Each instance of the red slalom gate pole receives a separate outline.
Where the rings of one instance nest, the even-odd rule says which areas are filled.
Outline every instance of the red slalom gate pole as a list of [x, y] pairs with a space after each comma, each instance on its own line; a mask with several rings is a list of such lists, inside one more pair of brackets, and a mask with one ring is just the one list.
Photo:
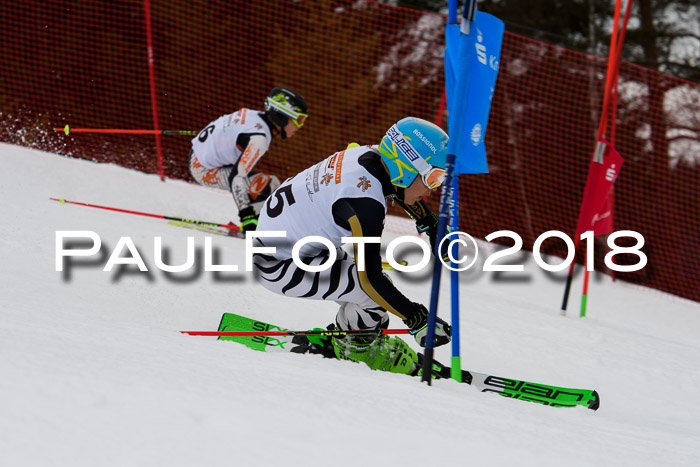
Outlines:
[[62, 204], [66, 203], [71, 204], [101, 209], [130, 214], [176, 221], [192, 224], [225, 228], [235, 231], [240, 231], [240, 226], [225, 224], [176, 217], [142, 212], [117, 208], [79, 202], [56, 198], [50, 198], [50, 200], [56, 201]]
[[586, 310], [588, 294], [588, 288], [590, 272], [587, 268], [587, 260], [586, 263], [586, 269], [584, 272], [584, 281], [582, 295], [581, 297], [580, 316], [582, 318], [586, 316]]
[[[155, 57], [154, 57], [151, 20], [151, 4], [150, 0], [144, 0], [145, 16], [145, 22], [147, 41], [148, 64], [151, 102], [154, 130], [159, 131], [159, 125], [155, 73]], [[163, 158], [160, 134], [156, 133], [155, 138], [156, 142], [157, 158], [158, 165], [161, 181], [165, 179]]]
[[136, 134], [155, 135], [159, 134], [166, 135], [195, 136], [199, 133], [198, 131], [188, 130], [154, 130], [132, 129], [106, 129], [84, 128], [70, 128], [68, 124], [63, 128], [55, 128], [55, 131], [59, 132], [63, 132], [68, 136], [71, 132], [76, 133], [89, 133], [112, 134]]
[[[238, 336], [279, 336], [314, 335], [338, 337], [341, 338], [347, 335], [376, 335], [378, 331], [354, 330], [309, 330], [307, 331], [180, 331], [180, 333], [195, 336], [229, 336], [233, 337]], [[384, 335], [397, 334], [409, 334], [409, 329], [387, 329], [380, 332]]]

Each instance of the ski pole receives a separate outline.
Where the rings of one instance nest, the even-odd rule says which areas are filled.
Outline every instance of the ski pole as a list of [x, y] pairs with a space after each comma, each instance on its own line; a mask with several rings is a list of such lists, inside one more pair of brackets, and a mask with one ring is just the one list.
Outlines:
[[90, 133], [113, 134], [156, 134], [169, 135], [192, 136], [196, 135], [200, 132], [189, 130], [152, 130], [130, 129], [104, 129], [82, 128], [70, 128], [68, 124], [63, 128], [56, 128], [55, 131], [63, 132], [68, 136], [71, 132], [76, 133]]
[[169, 216], [142, 212], [98, 205], [66, 200], [62, 198], [61, 199], [55, 198], [50, 198], [50, 200], [56, 201], [62, 204], [66, 203], [95, 208], [131, 214], [157, 218], [168, 220], [177, 221], [190, 224], [201, 225], [225, 228], [235, 231], [239, 231], [240, 227], [235, 225], [223, 224], [218, 223]]
[[[180, 331], [181, 333], [194, 336], [295, 336], [299, 335], [306, 336], [312, 335], [327, 336], [342, 338], [348, 335], [376, 335], [378, 331], [358, 330], [309, 330], [305, 331]], [[382, 335], [397, 334], [409, 334], [409, 329], [386, 329], [381, 331]]]
[[[111, 207], [73, 201], [68, 200], [61, 198], [50, 198], [50, 200], [56, 201], [65, 204], [65, 203], [95, 208], [130, 214], [163, 219], [171, 221], [180, 222], [187, 224], [203, 226], [217, 227], [229, 229], [233, 232], [240, 232], [240, 226], [229, 224], [222, 224], [214, 222], [210, 222], [156, 214], [142, 212]], [[382, 269], [392, 270], [394, 268], [387, 262], [382, 260]], [[408, 262], [404, 260], [399, 260], [398, 263], [404, 266], [408, 266]]]

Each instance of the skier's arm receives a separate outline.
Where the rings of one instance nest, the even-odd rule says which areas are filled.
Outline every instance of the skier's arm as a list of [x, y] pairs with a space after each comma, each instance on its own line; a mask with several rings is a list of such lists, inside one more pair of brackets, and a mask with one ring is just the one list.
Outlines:
[[427, 203], [422, 199], [421, 199], [412, 205], [408, 205], [402, 202], [398, 202], [403, 208], [416, 223], [416, 226], [420, 232], [424, 232], [437, 225], [437, 217], [431, 210]]
[[[375, 243], [365, 245], [365, 271], [358, 270], [358, 276], [362, 290], [378, 304], [388, 311], [401, 318], [414, 336], [419, 345], [426, 347], [427, 333], [428, 310], [421, 304], [412, 302], [396, 289], [381, 269], [380, 245]], [[335, 222], [339, 225], [351, 231], [352, 235], [356, 237], [370, 237], [381, 236], [385, 218], [384, 207], [376, 200], [369, 198], [345, 198], [335, 202], [332, 209]], [[434, 346], [444, 345], [450, 341], [451, 330], [449, 324], [439, 318], [436, 318]]]
[[231, 181], [231, 190], [235, 201], [239, 209], [243, 209], [249, 205], [250, 199], [248, 195], [249, 189], [249, 174], [257, 163], [268, 149], [268, 144], [264, 135], [260, 134], [243, 134], [238, 137], [237, 145], [245, 148], [237, 164], [237, 170], [236, 174]]
[[[437, 238], [438, 216], [432, 212], [425, 200], [421, 199], [414, 204], [408, 205], [399, 201], [399, 203], [403, 208], [415, 222], [418, 232], [424, 232], [428, 235], [431, 245], [431, 251], [435, 254], [435, 247]], [[441, 252], [441, 255], [446, 262], [449, 258], [447, 256], [447, 246], [445, 243]]]
[[[397, 289], [383, 272], [381, 264], [380, 243], [365, 243], [365, 271], [357, 270], [361, 287], [365, 293], [383, 308], [405, 320], [411, 316], [416, 308], [421, 305], [412, 302]], [[333, 214], [335, 222], [340, 226], [351, 231], [354, 237], [381, 237], [384, 225], [385, 215], [384, 205], [372, 198], [344, 198], [335, 202], [333, 206]], [[357, 258], [357, 250], [354, 254]]]

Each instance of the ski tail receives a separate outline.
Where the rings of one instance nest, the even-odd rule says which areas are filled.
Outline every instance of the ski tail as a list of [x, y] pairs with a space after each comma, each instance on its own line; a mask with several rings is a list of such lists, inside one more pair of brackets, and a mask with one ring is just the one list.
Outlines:
[[[293, 336], [219, 336], [219, 340], [233, 341], [244, 345], [254, 350], [266, 352], [273, 351], [283, 351], [292, 352], [296, 345], [292, 342]], [[221, 331], [288, 331], [286, 329], [257, 320], [230, 313], [223, 313], [218, 330]]]

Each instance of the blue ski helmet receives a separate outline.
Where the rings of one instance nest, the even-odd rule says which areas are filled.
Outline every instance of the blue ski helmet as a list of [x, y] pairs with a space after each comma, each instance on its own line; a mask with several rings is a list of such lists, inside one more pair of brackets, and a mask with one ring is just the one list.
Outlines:
[[449, 137], [440, 127], [428, 121], [413, 117], [405, 117], [390, 128], [382, 139], [379, 150], [383, 160], [389, 171], [391, 183], [397, 187], [408, 188], [418, 175], [426, 176], [433, 168], [445, 169]]

